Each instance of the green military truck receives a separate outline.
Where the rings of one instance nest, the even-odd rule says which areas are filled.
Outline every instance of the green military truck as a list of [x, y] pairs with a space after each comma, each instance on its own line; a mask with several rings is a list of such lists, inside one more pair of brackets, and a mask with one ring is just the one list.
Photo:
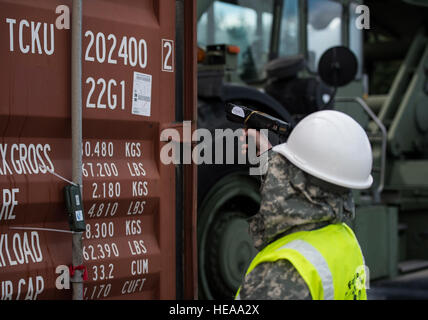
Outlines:
[[[198, 44], [198, 126], [212, 130], [219, 128], [239, 128], [225, 118], [223, 105], [228, 102], [246, 105], [294, 124], [309, 113], [325, 108], [333, 108], [349, 114], [365, 128], [372, 144], [374, 184], [370, 190], [354, 193], [357, 206], [356, 218], [351, 224], [361, 244], [370, 274], [369, 297], [380, 299], [409, 298], [428, 298], [428, 39], [427, 34], [428, 2], [423, 0], [365, 1], [341, 0], [198, 0], [197, 20]], [[199, 294], [201, 298], [214, 299], [233, 298], [249, 262], [256, 252], [248, 235], [246, 218], [257, 212], [260, 200], [258, 177], [249, 176], [246, 165], [227, 165], [215, 164], [198, 166], [198, 236]], [[342, 46], [349, 48], [357, 58], [358, 66], [354, 80], [336, 90], [321, 80], [318, 71], [318, 62], [329, 47]]]

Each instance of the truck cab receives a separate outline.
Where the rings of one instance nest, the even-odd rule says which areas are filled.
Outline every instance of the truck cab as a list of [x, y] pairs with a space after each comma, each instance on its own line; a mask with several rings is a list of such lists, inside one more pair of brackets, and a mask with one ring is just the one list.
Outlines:
[[237, 83], [252, 84], [256, 83], [264, 78], [264, 68], [269, 61], [281, 57], [303, 55], [307, 61], [306, 71], [313, 74], [317, 73], [318, 62], [322, 54], [330, 47], [342, 45], [349, 47], [356, 55], [360, 63], [359, 77], [362, 72], [362, 30], [355, 27], [356, 20], [360, 15], [356, 8], [361, 4], [356, 1], [311, 0], [307, 1], [292, 0], [284, 1], [273, 0], [261, 1], [198, 1], [198, 19], [197, 26], [199, 47], [205, 48], [209, 45], [222, 43], [231, 44], [240, 48], [237, 59], [236, 77], [232, 81]]

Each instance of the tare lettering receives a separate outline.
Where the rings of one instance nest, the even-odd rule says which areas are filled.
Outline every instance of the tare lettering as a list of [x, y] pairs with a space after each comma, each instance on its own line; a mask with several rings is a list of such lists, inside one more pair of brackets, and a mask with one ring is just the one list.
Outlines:
[[2, 194], [1, 192], [2, 198], [2, 207], [0, 213], [0, 221], [3, 220], [13, 220], [17, 217], [13, 214], [14, 207], [18, 205], [18, 201], [16, 199], [16, 195], [19, 191], [19, 188], [13, 188], [11, 189], [3, 189]]

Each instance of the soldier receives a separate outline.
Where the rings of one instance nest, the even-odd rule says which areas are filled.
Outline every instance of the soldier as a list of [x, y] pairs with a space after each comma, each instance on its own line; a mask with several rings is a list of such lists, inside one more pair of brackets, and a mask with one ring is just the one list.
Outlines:
[[[351, 189], [364, 189], [370, 187], [373, 180], [371, 176], [372, 156], [371, 147], [365, 132], [355, 120], [341, 112], [328, 110], [311, 114], [302, 120], [291, 133], [287, 142], [276, 146], [270, 152], [269, 167], [261, 186], [261, 205], [258, 213], [249, 220], [249, 231], [259, 252], [250, 265], [241, 286], [235, 299], [366, 299], [364, 258], [354, 233], [344, 222], [353, 219], [355, 210]], [[245, 134], [257, 138], [257, 146], [270, 143], [253, 130], [248, 130]], [[246, 152], [247, 145], [243, 145], [243, 152]]]

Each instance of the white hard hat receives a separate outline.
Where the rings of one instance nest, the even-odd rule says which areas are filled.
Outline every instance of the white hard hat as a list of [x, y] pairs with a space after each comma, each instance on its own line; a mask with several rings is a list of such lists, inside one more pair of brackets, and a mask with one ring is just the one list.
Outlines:
[[372, 163], [372, 152], [370, 143], [364, 130], [354, 119], [342, 112], [330, 110], [326, 110], [313, 113], [307, 116], [298, 123], [291, 133], [287, 142], [274, 147], [273, 151], [280, 153], [296, 166], [305, 172], [327, 182], [344, 187], [355, 189], [366, 189], [372, 185], [373, 179], [371, 175]]

